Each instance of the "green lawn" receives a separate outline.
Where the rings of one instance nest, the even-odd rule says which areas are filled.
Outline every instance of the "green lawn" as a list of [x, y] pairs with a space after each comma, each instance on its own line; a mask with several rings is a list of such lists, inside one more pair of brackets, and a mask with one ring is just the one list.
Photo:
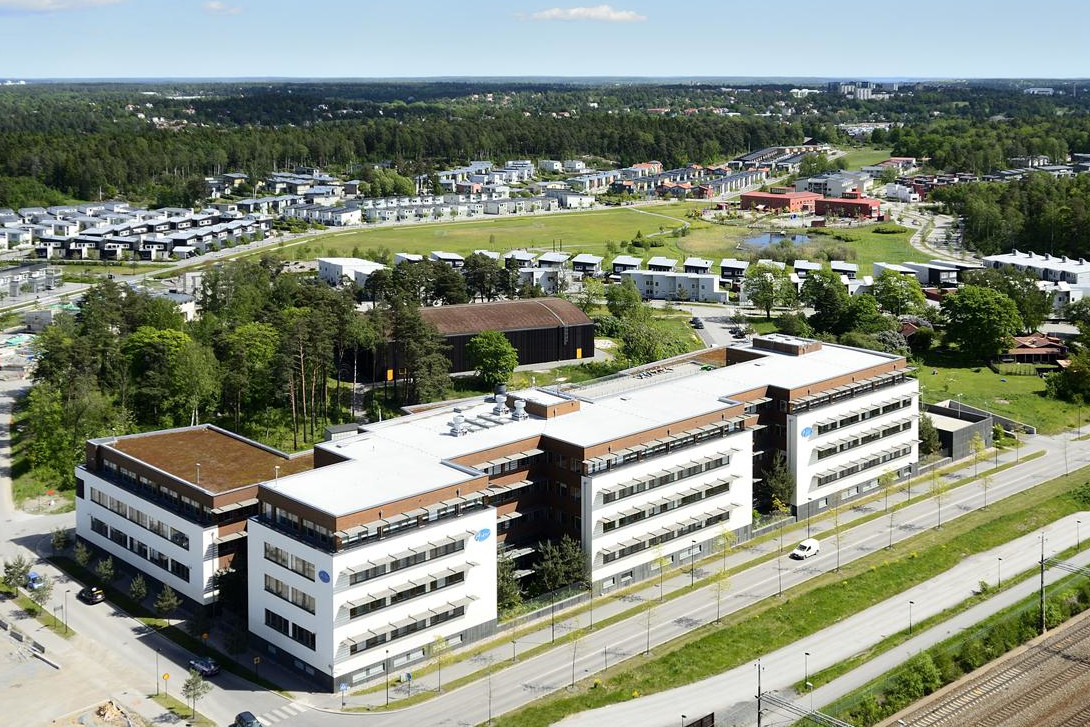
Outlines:
[[[608, 240], [617, 243], [634, 238], [639, 231], [645, 236], [659, 231], [660, 227], [670, 230], [680, 226], [682, 221], [671, 214], [660, 214], [656, 208], [623, 207], [597, 211], [549, 214], [531, 217], [484, 219], [480, 220], [366, 229], [325, 234], [300, 245], [288, 244], [272, 253], [292, 259], [311, 259], [324, 256], [352, 256], [354, 248], [362, 253], [371, 248], [387, 247], [390, 251], [427, 254], [436, 249], [467, 255], [480, 248], [501, 252], [522, 247], [546, 252], [555, 248], [574, 254], [581, 252], [604, 254]], [[656, 254], [681, 254], [672, 237], [664, 236], [665, 247], [643, 252], [649, 256]]]
[[1084, 468], [998, 502], [986, 510], [976, 510], [946, 524], [940, 530], [928, 529], [889, 550], [879, 551], [844, 566], [839, 573], [825, 573], [785, 592], [783, 600], [770, 598], [723, 618], [722, 625], [709, 624], [659, 649], [659, 655], [632, 658], [592, 681], [581, 682], [574, 693], [553, 694], [497, 720], [497, 725], [526, 727], [553, 724], [568, 715], [687, 684], [727, 671], [820, 630], [941, 573], [972, 554], [983, 552], [1086, 507], [1074, 491], [1087, 483], [1090, 468]]
[[[161, 693], [156, 695], [149, 695], [150, 699], [169, 711], [179, 722], [183, 722], [194, 727], [215, 727], [215, 723], [198, 711], [195, 716], [190, 705], [178, 699], [173, 695]], [[180, 692], [186, 675], [182, 674], [169, 681], [168, 689], [172, 688]]]
[[997, 374], [985, 365], [970, 366], [954, 353], [934, 351], [927, 355], [918, 370], [922, 399], [930, 403], [950, 398], [1035, 426], [1041, 434], [1052, 434], [1078, 426], [1080, 419], [1085, 419], [1086, 414], [1073, 404], [1045, 397], [1045, 381], [1038, 376], [1004, 376]]
[[124, 263], [103, 264], [92, 262], [86, 263], [64, 264], [57, 267], [66, 275], [98, 275], [103, 276], [110, 274], [117, 276], [129, 276], [166, 270], [172, 266], [159, 264], [139, 264], [135, 266]]
[[856, 170], [860, 169], [864, 166], [872, 165], [890, 158], [891, 156], [891, 150], [872, 147], [849, 148], [843, 157], [847, 170]]

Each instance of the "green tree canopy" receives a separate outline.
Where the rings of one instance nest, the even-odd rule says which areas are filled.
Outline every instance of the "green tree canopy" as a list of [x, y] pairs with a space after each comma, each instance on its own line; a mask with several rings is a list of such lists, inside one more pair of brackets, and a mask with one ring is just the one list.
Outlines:
[[487, 387], [491, 388], [507, 383], [518, 364], [518, 353], [503, 333], [496, 331], [484, 331], [471, 339], [467, 345], [466, 351], [468, 360]]
[[756, 307], [764, 311], [767, 319], [771, 318], [772, 307], [792, 305], [796, 299], [796, 289], [785, 270], [773, 265], [763, 265], [755, 264], [749, 266], [746, 270], [742, 286], [743, 293]]
[[805, 305], [815, 311], [809, 318], [809, 322], [816, 332], [838, 334], [845, 331], [844, 324], [846, 320], [850, 298], [844, 284], [839, 275], [826, 268], [809, 273], [803, 283], [800, 298]]
[[883, 310], [895, 316], [899, 316], [924, 310], [926, 301], [923, 291], [916, 277], [905, 275], [886, 269], [881, 272], [874, 281], [872, 293], [878, 304]]
[[956, 344], [967, 355], [976, 360], [986, 361], [1009, 349], [1013, 342], [1012, 337], [1022, 329], [1022, 322], [1016, 305], [1007, 295], [985, 287], [965, 285], [956, 293], [945, 296], [940, 306], [946, 322], [946, 339]]

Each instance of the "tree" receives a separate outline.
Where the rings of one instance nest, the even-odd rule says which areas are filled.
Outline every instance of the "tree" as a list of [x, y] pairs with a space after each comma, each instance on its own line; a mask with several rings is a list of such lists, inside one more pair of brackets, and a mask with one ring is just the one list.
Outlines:
[[108, 585], [113, 582], [117, 576], [114, 563], [112, 556], [108, 556], [98, 561], [95, 571], [98, 577], [104, 585]]
[[519, 362], [518, 353], [503, 333], [496, 331], [485, 331], [469, 340], [466, 351], [468, 361], [474, 368], [480, 378], [489, 389], [508, 382]]
[[970, 451], [973, 458], [974, 468], [974, 477], [977, 475], [980, 458], [986, 447], [985, 443], [979, 432], [974, 432], [969, 445]]
[[785, 313], [780, 315], [776, 320], [776, 325], [777, 331], [784, 334], [806, 338], [812, 337], [814, 332], [804, 315], [796, 312], [797, 313]]
[[157, 597], [154, 603], [154, 611], [162, 618], [167, 619], [181, 606], [181, 601], [172, 588], [168, 585], [164, 585]]
[[519, 580], [515, 575], [514, 561], [510, 557], [501, 554], [497, 562], [497, 600], [498, 608], [502, 611], [509, 611], [519, 606], [522, 602], [522, 594]]
[[935, 331], [929, 327], [921, 327], [906, 338], [907, 343], [914, 355], [920, 357], [924, 356], [932, 347], [935, 337]]
[[142, 574], [137, 574], [130, 583], [129, 590], [130, 597], [138, 604], [143, 602], [147, 595], [147, 588], [145, 580]]
[[809, 317], [809, 322], [816, 332], [839, 334], [848, 329], [842, 327], [848, 310], [850, 299], [845, 286], [838, 275], [826, 267], [808, 274], [802, 286], [800, 298], [807, 307], [814, 309], [815, 313]]
[[437, 672], [438, 692], [442, 694], [442, 667], [450, 647], [449, 642], [441, 635], [436, 635], [433, 639], [431, 646], [431, 655], [435, 660]]
[[782, 451], [777, 450], [773, 456], [770, 467], [764, 471], [758, 499], [758, 506], [767, 511], [771, 509], [776, 501], [788, 503], [794, 499], [796, 488], [794, 476], [788, 467], [786, 457]]
[[631, 278], [626, 278], [619, 284], [610, 285], [606, 291], [607, 308], [612, 315], [619, 319], [626, 319], [637, 315], [644, 307], [641, 295]]
[[730, 577], [728, 571], [720, 571], [713, 576], [713, 580], [716, 597], [716, 603], [717, 609], [715, 623], [719, 624], [721, 617], [721, 606], [723, 594], [729, 589]]
[[746, 298], [752, 302], [754, 306], [764, 311], [767, 319], [771, 319], [771, 309], [776, 306], [787, 306], [793, 304], [796, 298], [794, 285], [785, 271], [777, 266], [756, 264], [747, 267], [742, 285], [742, 291]]
[[212, 685], [206, 682], [199, 672], [194, 669], [190, 669], [188, 676], [183, 684], [182, 691], [183, 696], [191, 703], [192, 713], [192, 717], [195, 718], [197, 702], [212, 690]]
[[565, 533], [557, 544], [550, 541], [544, 541], [538, 549], [539, 559], [533, 566], [541, 592], [550, 592], [575, 583], [585, 583], [587, 579], [586, 560], [585, 554], [577, 541]]
[[588, 275], [584, 277], [581, 283], [581, 289], [575, 298], [576, 305], [587, 315], [597, 306], [599, 301], [605, 296], [605, 287], [601, 280]]
[[885, 311], [895, 316], [899, 316], [923, 310], [926, 305], [926, 300], [921, 287], [915, 276], [904, 275], [885, 268], [875, 279], [872, 289], [872, 293], [878, 304]]
[[29, 597], [40, 610], [44, 610], [52, 596], [54, 585], [53, 580], [47, 576], [43, 576], [38, 580], [35, 588], [29, 591]]
[[935, 500], [937, 511], [937, 522], [936, 529], [942, 528], [941, 511], [942, 499], [947, 491], [948, 487], [946, 483], [938, 476], [938, 471], [932, 468], [929, 490], [929, 495]]
[[501, 293], [500, 286], [503, 269], [503, 263], [486, 255], [476, 253], [466, 257], [462, 271], [468, 291], [472, 298], [490, 301], [495, 300]]
[[1014, 302], [1018, 311], [1025, 331], [1035, 331], [1052, 311], [1051, 295], [1039, 288], [1037, 276], [1029, 271], [1022, 271], [1012, 268], [985, 268], [968, 271], [965, 275], [965, 284], [985, 287], [1005, 295]]
[[988, 360], [1009, 349], [1013, 342], [1012, 338], [1023, 326], [1015, 303], [1008, 296], [988, 288], [966, 285], [956, 293], [945, 296], [940, 306], [946, 321], [946, 338], [957, 345], [967, 356], [980, 361]]
[[70, 542], [70, 537], [68, 532], [66, 529], [58, 527], [52, 531], [51, 540], [51, 546], [54, 553], [60, 553], [67, 549]]
[[919, 448], [919, 454], [926, 456], [931, 455], [939, 451], [940, 445], [938, 433], [930, 416], [925, 413], [921, 413], [918, 422], [919, 435], [920, 439]]
[[77, 564], [82, 568], [86, 568], [90, 561], [91, 555], [90, 549], [81, 540], [76, 543], [73, 552], [73, 556]]
[[31, 567], [31, 563], [23, 555], [19, 554], [12, 559], [4, 563], [3, 583], [10, 588], [22, 588], [26, 586]]

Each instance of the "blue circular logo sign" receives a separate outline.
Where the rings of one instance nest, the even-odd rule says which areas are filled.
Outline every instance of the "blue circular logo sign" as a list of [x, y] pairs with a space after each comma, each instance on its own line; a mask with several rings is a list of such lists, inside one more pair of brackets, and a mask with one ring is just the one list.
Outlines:
[[330, 583], [330, 574], [324, 570], [320, 570], [318, 574], [320, 580], [324, 583]]
[[489, 538], [491, 534], [491, 530], [488, 528], [483, 528], [477, 532], [474, 538], [477, 542], [482, 542]]
[[809, 437], [813, 434], [813, 430], [812, 427], [807, 427], [803, 429], [801, 433], [803, 437]]

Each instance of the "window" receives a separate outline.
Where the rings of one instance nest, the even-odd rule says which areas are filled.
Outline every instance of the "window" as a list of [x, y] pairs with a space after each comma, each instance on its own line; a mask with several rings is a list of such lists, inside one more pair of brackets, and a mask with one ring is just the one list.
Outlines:
[[267, 609], [265, 611], [265, 625], [283, 634], [287, 635], [289, 632], [289, 624], [288, 620], [278, 614], [277, 614]]
[[314, 650], [316, 643], [316, 638], [313, 632], [298, 625], [299, 624], [291, 623], [291, 638], [309, 649]]
[[171, 560], [170, 565], [170, 572], [181, 580], [188, 582], [190, 578], [190, 571], [189, 567], [182, 564], [175, 560]]

